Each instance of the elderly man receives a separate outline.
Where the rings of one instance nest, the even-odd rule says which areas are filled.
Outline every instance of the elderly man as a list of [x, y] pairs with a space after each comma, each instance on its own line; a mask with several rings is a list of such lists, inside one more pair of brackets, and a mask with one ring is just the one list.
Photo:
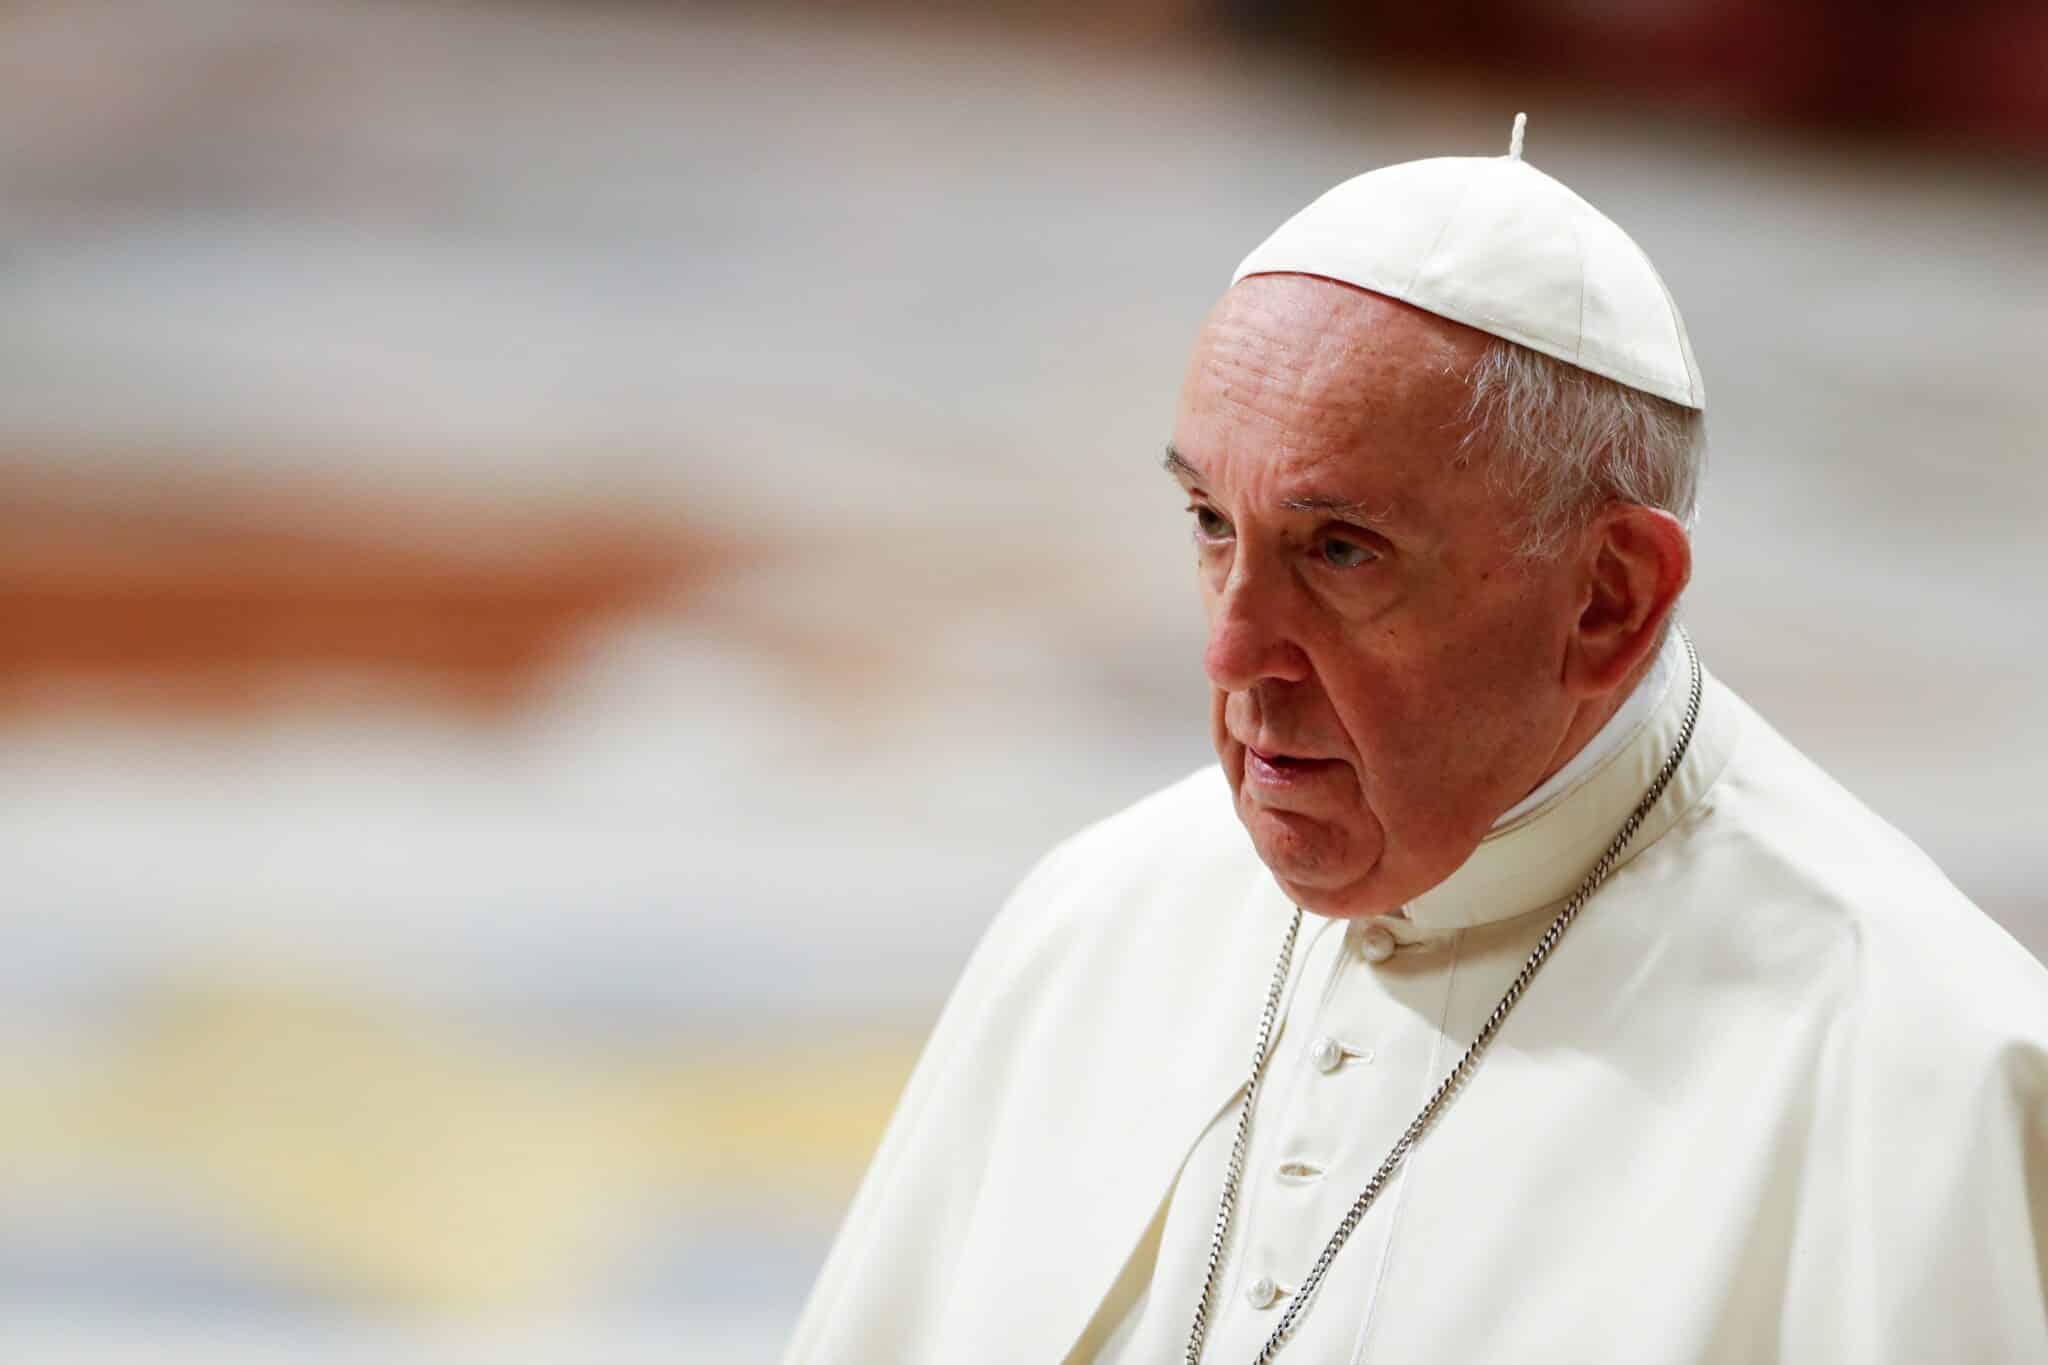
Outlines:
[[1198, 336], [1165, 464], [1185, 496], [1209, 633], [1210, 727], [1219, 762], [1067, 841], [1042, 860], [990, 927], [928, 1044], [797, 1329], [791, 1365], [1004, 1362], [1875, 1362], [2048, 1361], [2048, 975], [1900, 835], [1858, 804], [1705, 671], [1672, 614], [1690, 573], [1689, 532], [1703, 443], [1700, 381], [1678, 312], [1646, 257], [1613, 223], [1518, 156], [1510, 156], [1409, 162], [1346, 182], [1295, 217], [1249, 257]]

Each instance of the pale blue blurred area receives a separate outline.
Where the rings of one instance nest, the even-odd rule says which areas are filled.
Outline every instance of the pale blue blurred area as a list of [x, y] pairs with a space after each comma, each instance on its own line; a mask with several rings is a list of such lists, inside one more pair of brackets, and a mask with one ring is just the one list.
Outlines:
[[[167, 5], [21, 4], [0, 21], [0, 473], [80, 479], [93, 497], [167, 517], [223, 481], [318, 476], [409, 498], [482, 496], [718, 529], [746, 548], [689, 599], [592, 627], [538, 703], [488, 723], [331, 682], [315, 704], [177, 721], [115, 706], [28, 711], [0, 727], [0, 1132], [0, 1360], [774, 1360], [893, 1094], [882, 1080], [812, 1109], [832, 1075], [900, 1077], [965, 956], [1010, 885], [1053, 840], [1206, 761], [1201, 641], [1178, 504], [1155, 467], [1192, 330], [1246, 249], [1330, 182], [1392, 159], [1501, 150], [1513, 112], [1530, 109], [1529, 157], [1604, 208], [1650, 250], [1684, 309], [1708, 385], [1713, 452], [1688, 615], [1708, 663], [2038, 952], [2048, 947], [2048, 844], [2039, 833], [2048, 629], [2038, 360], [2048, 302], [2048, 186], [2039, 174], [1495, 91], [1302, 65], [1163, 33], [1085, 42], [960, 21], [743, 9], [187, 1]], [[879, 1039], [854, 1073], [830, 1049], [861, 1029]]]

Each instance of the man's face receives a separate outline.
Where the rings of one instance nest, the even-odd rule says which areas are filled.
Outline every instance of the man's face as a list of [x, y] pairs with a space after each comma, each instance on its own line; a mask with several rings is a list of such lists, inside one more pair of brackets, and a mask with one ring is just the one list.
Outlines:
[[1583, 603], [1569, 557], [1534, 564], [1515, 555], [1516, 505], [1488, 476], [1486, 450], [1461, 451], [1467, 371], [1489, 338], [1385, 297], [1308, 276], [1253, 276], [1228, 291], [1196, 341], [1176, 420], [1169, 466], [1188, 492], [1209, 636], [1204, 665], [1212, 684], [1212, 739], [1255, 847], [1286, 893], [1310, 911], [1343, 916], [1392, 912], [1457, 869], [1499, 815], [1557, 767], [1575, 705], [1561, 678], [1568, 635]]

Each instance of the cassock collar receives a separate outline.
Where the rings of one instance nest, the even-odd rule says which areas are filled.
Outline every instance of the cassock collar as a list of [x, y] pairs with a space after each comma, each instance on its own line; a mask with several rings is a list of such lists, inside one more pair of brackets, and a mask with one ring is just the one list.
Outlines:
[[[1671, 681], [1632, 734], [1574, 782], [1491, 831], [1453, 875], [1410, 903], [1404, 913], [1375, 919], [1401, 943], [1420, 942], [1476, 925], [1500, 921], [1561, 904], [1588, 874], [1654, 779], [1680, 735], [1689, 695], [1689, 668], [1676, 629], [1665, 642], [1664, 671]], [[1621, 867], [1671, 829], [1719, 775], [1733, 749], [1735, 717], [1712, 679], [1704, 676], [1701, 712], [1687, 755], [1662, 797], [1617, 862]]]

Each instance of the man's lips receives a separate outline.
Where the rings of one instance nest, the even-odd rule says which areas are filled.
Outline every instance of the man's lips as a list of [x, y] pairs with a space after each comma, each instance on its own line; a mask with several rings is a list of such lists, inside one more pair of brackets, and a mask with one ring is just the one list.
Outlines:
[[1324, 775], [1343, 766], [1340, 760], [1315, 758], [1265, 751], [1245, 745], [1245, 778], [1259, 785], [1275, 787], [1295, 785]]

